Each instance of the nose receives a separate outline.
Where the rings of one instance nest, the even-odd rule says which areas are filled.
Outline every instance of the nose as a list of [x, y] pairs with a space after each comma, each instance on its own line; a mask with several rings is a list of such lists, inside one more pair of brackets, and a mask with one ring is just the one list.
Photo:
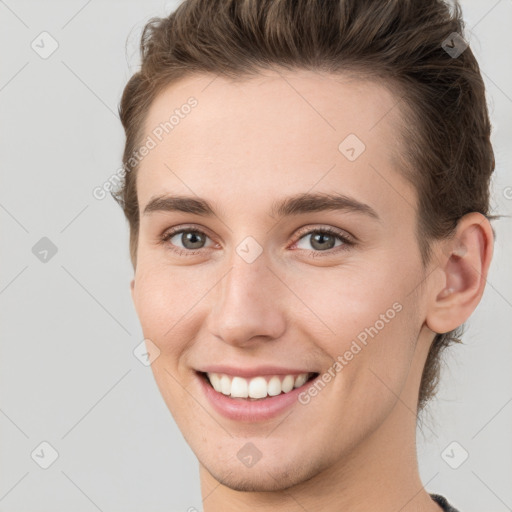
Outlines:
[[238, 346], [244, 346], [251, 343], [255, 343], [256, 339], [265, 338], [267, 341], [281, 337], [285, 329], [285, 313], [282, 308], [281, 298], [287, 299], [283, 294], [284, 285], [267, 265], [267, 261], [262, 254], [253, 263], [248, 263], [235, 254], [229, 271], [215, 288], [213, 296], [214, 304], [208, 318], [209, 332], [226, 343]]

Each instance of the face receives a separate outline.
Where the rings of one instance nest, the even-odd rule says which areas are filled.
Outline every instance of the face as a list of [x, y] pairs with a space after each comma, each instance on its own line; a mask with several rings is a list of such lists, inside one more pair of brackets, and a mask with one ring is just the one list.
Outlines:
[[[327, 468], [342, 463], [393, 417], [397, 396], [415, 399], [426, 348], [418, 342], [424, 326], [425, 303], [420, 284], [426, 275], [415, 234], [417, 197], [414, 189], [400, 176], [392, 153], [399, 152], [396, 98], [380, 85], [351, 78], [300, 71], [281, 75], [269, 71], [255, 78], [236, 82], [205, 75], [191, 76], [165, 90], [155, 100], [147, 114], [145, 139], [155, 143], [141, 162], [137, 177], [140, 224], [136, 271], [131, 293], [144, 334], [156, 356], [151, 367], [163, 398], [202, 467], [219, 482], [238, 490], [275, 490], [303, 482]], [[267, 383], [275, 377], [299, 385], [292, 391], [254, 400], [227, 397], [210, 386], [200, 372], [207, 372], [247, 378], [233, 380], [233, 394], [244, 393], [244, 381], [253, 391], [260, 388], [249, 377], [262, 376]], [[302, 373], [318, 377], [303, 384], [295, 378]], [[177, 108], [171, 129], [164, 124]], [[219, 375], [224, 387], [232, 382]], [[197, 202], [172, 200], [187, 197]]]

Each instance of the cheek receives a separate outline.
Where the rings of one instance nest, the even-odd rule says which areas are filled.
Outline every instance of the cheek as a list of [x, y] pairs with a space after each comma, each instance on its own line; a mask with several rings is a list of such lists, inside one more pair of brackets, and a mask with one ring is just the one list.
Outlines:
[[[205, 294], [201, 291], [204, 286], [197, 283], [192, 277], [192, 272], [187, 277], [179, 270], [169, 268], [161, 269], [154, 265], [142, 270], [142, 264], [136, 280], [134, 295], [134, 302], [144, 337], [151, 340], [160, 349], [160, 354], [150, 366], [156, 383], [165, 402], [171, 413], [178, 423], [186, 425], [187, 417], [185, 413], [190, 397], [185, 390], [190, 383], [191, 376], [182, 367], [184, 354], [197, 332], [196, 318], [201, 304], [198, 300]], [[193, 430], [197, 427], [186, 426], [185, 431]]]
[[332, 269], [318, 269], [313, 273], [303, 274], [293, 281], [293, 290], [301, 290], [300, 299], [312, 309], [305, 309], [296, 316], [297, 327], [311, 336], [331, 358], [333, 362], [339, 361], [332, 371], [343, 376], [335, 386], [343, 386], [345, 394], [355, 392], [362, 402], [377, 401], [390, 393], [386, 386], [399, 392], [407, 376], [413, 356], [419, 328], [419, 316], [414, 297], [410, 293], [413, 276], [418, 276], [418, 271], [411, 262], [397, 271], [392, 259], [380, 258], [379, 262], [358, 269], [345, 265], [336, 272]]
[[311, 268], [301, 272], [290, 273], [286, 278], [287, 283], [300, 299], [299, 301], [290, 295], [291, 300], [304, 310], [296, 318], [301, 324], [306, 321], [298, 320], [305, 315], [309, 326], [316, 326], [333, 339], [350, 339], [356, 336], [366, 328], [378, 323], [379, 330], [382, 330], [381, 314], [387, 326], [395, 317], [399, 306], [392, 307], [396, 303], [403, 303], [405, 284], [398, 280], [392, 265], [387, 265], [381, 261], [374, 264], [348, 263], [335, 268]]
[[172, 356], [178, 356], [197, 333], [203, 323], [206, 305], [212, 299], [207, 296], [217, 279], [212, 277], [212, 272], [205, 267], [201, 270], [193, 266], [172, 267], [153, 263], [145, 265], [142, 261], [137, 274], [134, 296], [134, 303], [144, 336], [152, 340], [162, 352], [171, 357], [168, 361], [172, 362]]

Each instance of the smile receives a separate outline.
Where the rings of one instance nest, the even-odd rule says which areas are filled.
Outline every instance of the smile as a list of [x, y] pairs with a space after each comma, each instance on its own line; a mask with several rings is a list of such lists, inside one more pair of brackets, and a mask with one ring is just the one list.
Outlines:
[[252, 423], [269, 420], [283, 413], [299, 401], [299, 395], [321, 375], [317, 373], [305, 373], [281, 375], [255, 376], [249, 379], [237, 376], [230, 376], [226, 374], [196, 371], [197, 379], [202, 390], [213, 410], [226, 418], [239, 422], [248, 422]]
[[288, 393], [294, 389], [302, 386], [308, 381], [318, 375], [317, 373], [304, 373], [297, 375], [288, 375], [258, 376], [248, 379], [238, 376], [232, 376], [220, 373], [213, 373], [207, 372], [206, 377], [210, 384], [216, 391], [232, 398], [243, 398], [251, 400], [258, 400], [279, 395], [282, 393]]

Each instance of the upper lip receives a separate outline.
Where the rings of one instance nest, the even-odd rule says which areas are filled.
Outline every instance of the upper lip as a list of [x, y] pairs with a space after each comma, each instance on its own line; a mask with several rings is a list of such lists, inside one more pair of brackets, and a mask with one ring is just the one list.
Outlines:
[[259, 366], [250, 368], [232, 367], [225, 365], [209, 365], [200, 368], [196, 368], [196, 371], [208, 373], [219, 373], [246, 378], [250, 378], [259, 376], [280, 375], [294, 375], [314, 373], [319, 373], [304, 369], [286, 368], [278, 366]]

